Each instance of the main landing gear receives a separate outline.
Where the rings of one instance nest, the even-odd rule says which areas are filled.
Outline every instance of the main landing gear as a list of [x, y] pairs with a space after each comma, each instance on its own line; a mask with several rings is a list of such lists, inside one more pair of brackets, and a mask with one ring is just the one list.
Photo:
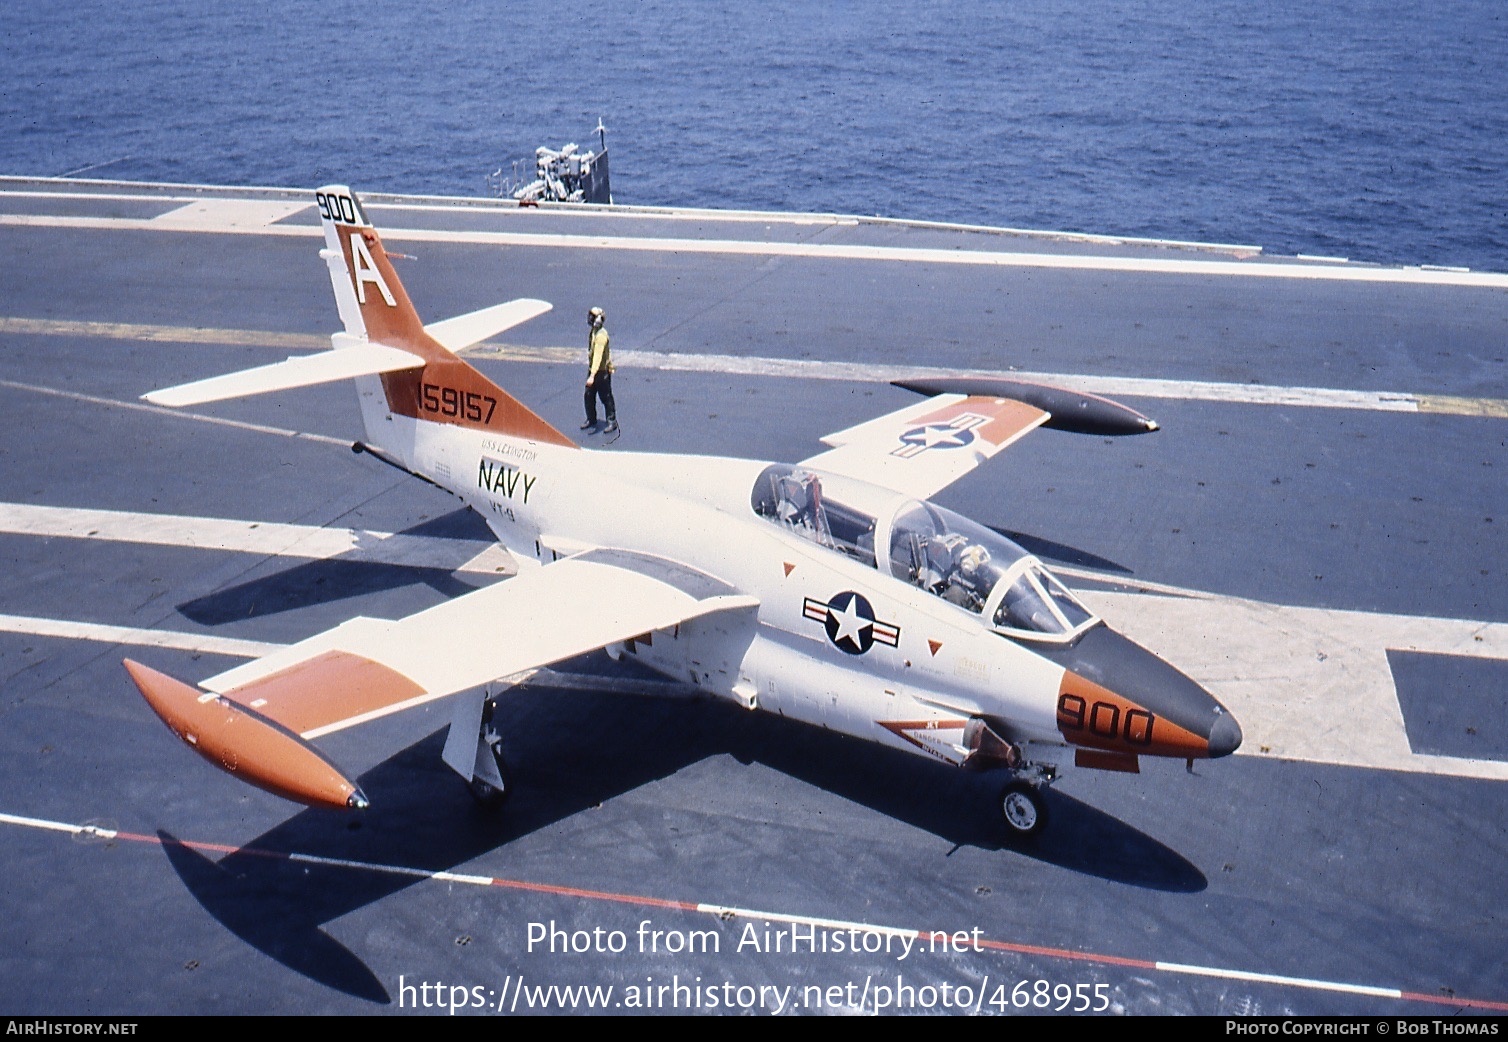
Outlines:
[[484, 737], [484, 741], [491, 756], [497, 775], [496, 779], [490, 780], [478, 775], [473, 776], [468, 785], [470, 793], [480, 806], [488, 810], [499, 810], [506, 801], [511, 791], [507, 768], [503, 755], [501, 737], [488, 740]]
[[963, 735], [963, 746], [968, 752], [963, 764], [966, 769], [985, 770], [1006, 768], [1008, 780], [999, 795], [1001, 812], [1010, 840], [1025, 841], [1034, 838], [1046, 827], [1048, 809], [1041, 793], [1056, 779], [1057, 767], [1051, 762], [1031, 762], [1022, 747], [1002, 736], [984, 719], [975, 716], [966, 723]]
[[497, 703], [490, 695], [483, 701], [478, 744], [476, 770], [469, 781], [469, 789], [474, 799], [483, 807], [489, 810], [497, 810], [505, 803], [511, 792], [507, 767], [503, 754], [503, 744], [502, 737], [493, 726]]
[[496, 810], [504, 804], [511, 792], [509, 771], [504, 757], [503, 740], [494, 723], [496, 712], [496, 693], [490, 688], [484, 692], [458, 698], [443, 756], [444, 761], [460, 775], [477, 803], [487, 810]]

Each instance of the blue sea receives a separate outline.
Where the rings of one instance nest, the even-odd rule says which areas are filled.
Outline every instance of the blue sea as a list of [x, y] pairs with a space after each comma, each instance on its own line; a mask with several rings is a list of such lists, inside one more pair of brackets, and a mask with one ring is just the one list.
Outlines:
[[153, 0], [5, 0], [0, 43], [0, 174], [311, 187], [336, 179], [368, 191], [486, 195], [486, 175], [546, 144], [588, 143], [599, 117], [607, 123], [616, 201], [637, 204], [822, 211], [1259, 245], [1270, 251], [1508, 270], [1508, 6], [1500, 0], [1104, 0], [958, 0], [578, 0], [574, 3], [263, 0], [245, 5]]

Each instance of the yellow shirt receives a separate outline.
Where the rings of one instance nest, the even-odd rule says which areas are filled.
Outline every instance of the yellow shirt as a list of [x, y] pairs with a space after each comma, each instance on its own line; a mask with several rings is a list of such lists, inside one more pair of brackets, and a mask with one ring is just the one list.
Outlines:
[[610, 354], [610, 337], [604, 325], [593, 329], [589, 337], [589, 376], [594, 377], [600, 372], [611, 374], [614, 370]]

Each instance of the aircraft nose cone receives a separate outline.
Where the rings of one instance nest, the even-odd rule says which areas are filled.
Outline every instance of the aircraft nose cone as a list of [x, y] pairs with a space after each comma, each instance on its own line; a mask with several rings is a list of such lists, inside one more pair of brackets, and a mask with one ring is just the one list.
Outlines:
[[1217, 758], [1231, 754], [1242, 744], [1243, 734], [1238, 723], [1232, 715], [1225, 713], [1218, 717], [1211, 727], [1208, 740], [1210, 757]]
[[[1104, 747], [1118, 737], [1131, 752], [1140, 741], [1141, 751], [1155, 755], [1213, 757], [1229, 755], [1242, 743], [1242, 730], [1233, 716], [1201, 685], [1149, 651], [1102, 624], [1084, 633], [1074, 644], [1057, 648], [1041, 647], [1038, 652], [1064, 666], [1070, 672], [1063, 691], [1071, 697], [1080, 694], [1067, 719], [1076, 724], [1079, 709], [1084, 710], [1088, 743]], [[1076, 677], [1120, 698], [1144, 719], [1150, 714], [1150, 736], [1135, 725], [1122, 724], [1114, 737], [1108, 731], [1115, 714], [1108, 706], [1097, 711], [1093, 692], [1078, 693]]]

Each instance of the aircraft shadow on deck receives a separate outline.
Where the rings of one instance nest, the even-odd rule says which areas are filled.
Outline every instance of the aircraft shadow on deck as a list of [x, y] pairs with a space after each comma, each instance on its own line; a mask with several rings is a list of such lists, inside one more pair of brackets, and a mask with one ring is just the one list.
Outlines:
[[[360, 783], [373, 805], [358, 818], [320, 809], [305, 810], [217, 861], [161, 833], [170, 864], [205, 910], [243, 941], [303, 976], [350, 995], [381, 1004], [392, 999], [362, 959], [322, 930], [322, 925], [403, 890], [422, 878], [287, 858], [291, 854], [435, 871], [454, 869], [509, 843], [716, 755], [762, 765], [958, 845], [1006, 851], [1073, 871], [1150, 889], [1189, 893], [1203, 890], [1208, 882], [1195, 866], [1173, 850], [1117, 819], [1057, 791], [1048, 794], [1052, 823], [1035, 845], [1007, 846], [994, 798], [1002, 779], [966, 772], [804, 725], [703, 700], [675, 701], [628, 695], [551, 690], [546, 697], [503, 698], [500, 710], [515, 791], [500, 814], [482, 810], [440, 758], [446, 732], [443, 727], [362, 774]], [[646, 883], [646, 897], [685, 898], [682, 894], [655, 894]], [[561, 719], [580, 721], [580, 728], [561, 727]], [[711, 895], [734, 903], [740, 895]]]
[[[304, 562], [241, 582], [177, 605], [178, 612], [199, 625], [213, 626], [400, 588], [421, 583], [450, 598], [474, 591], [479, 583], [466, 581], [453, 571], [466, 563], [463, 552], [451, 568], [362, 559], [375, 548], [360, 547], [334, 557]], [[402, 530], [398, 535], [474, 541], [476, 554], [495, 544], [483, 520], [469, 508], [462, 508]]]
[[1048, 562], [1124, 574], [1128, 576], [1133, 574], [1132, 570], [1118, 563], [1085, 550], [1044, 538], [989, 525], [992, 531], [1009, 539], [1030, 553]]

